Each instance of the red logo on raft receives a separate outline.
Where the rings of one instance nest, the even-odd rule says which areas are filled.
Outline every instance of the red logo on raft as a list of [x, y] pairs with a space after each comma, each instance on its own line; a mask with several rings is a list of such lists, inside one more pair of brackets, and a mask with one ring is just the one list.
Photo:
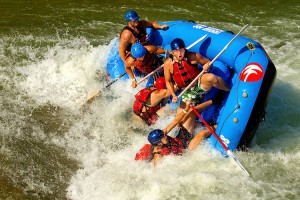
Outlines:
[[262, 66], [257, 63], [250, 63], [243, 69], [240, 75], [240, 80], [246, 82], [252, 82], [259, 81], [263, 76], [264, 72]]

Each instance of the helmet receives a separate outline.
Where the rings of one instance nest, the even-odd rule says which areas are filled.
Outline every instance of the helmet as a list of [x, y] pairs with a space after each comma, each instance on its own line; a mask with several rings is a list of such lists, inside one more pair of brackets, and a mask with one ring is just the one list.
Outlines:
[[177, 50], [183, 48], [185, 48], [185, 44], [183, 40], [179, 38], [174, 39], [171, 43], [171, 45], [170, 45], [172, 50]]
[[163, 89], [167, 88], [166, 87], [166, 82], [164, 77], [160, 77], [156, 79], [155, 83], [155, 87], [160, 90]]
[[135, 58], [139, 58], [143, 57], [146, 53], [146, 49], [145, 48], [142, 44], [138, 43], [134, 43], [131, 48], [131, 52], [133, 57]]
[[156, 130], [151, 131], [148, 136], [148, 141], [153, 145], [154, 145], [158, 144], [163, 137], [164, 136], [164, 132], [163, 131], [159, 129], [154, 129]]
[[125, 21], [129, 21], [138, 20], [140, 18], [136, 12], [132, 10], [130, 10], [126, 12], [125, 17]]

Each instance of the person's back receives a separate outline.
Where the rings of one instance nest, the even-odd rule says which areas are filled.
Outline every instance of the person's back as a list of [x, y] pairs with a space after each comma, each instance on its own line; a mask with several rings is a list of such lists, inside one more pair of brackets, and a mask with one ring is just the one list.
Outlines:
[[169, 97], [171, 95], [170, 94], [166, 88], [164, 76], [156, 79], [155, 83], [155, 87], [153, 86], [148, 87], [150, 88], [145, 88], [139, 91], [135, 96], [135, 100], [133, 106], [133, 112], [141, 118], [147, 125], [151, 125], [156, 121], [158, 116], [157, 112], [165, 105], [164, 99]]

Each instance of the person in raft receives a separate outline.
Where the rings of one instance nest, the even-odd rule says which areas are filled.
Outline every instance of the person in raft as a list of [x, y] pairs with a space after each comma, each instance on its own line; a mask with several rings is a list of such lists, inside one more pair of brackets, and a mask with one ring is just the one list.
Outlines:
[[155, 22], [148, 21], [144, 20], [139, 20], [140, 18], [138, 14], [133, 10], [130, 10], [126, 12], [125, 17], [125, 21], [127, 22], [127, 26], [125, 26], [122, 30], [120, 35], [119, 50], [120, 56], [123, 61], [124, 62], [126, 71], [130, 77], [132, 81], [132, 87], [136, 88], [136, 81], [134, 75], [130, 69], [129, 71], [129, 64], [127, 63], [128, 53], [130, 53], [131, 48], [132, 44], [136, 43], [136, 42], [140, 43], [144, 45], [148, 45], [146, 41], [147, 37], [146, 28], [150, 28], [167, 30], [168, 26], [164, 24], [165, 25], [161, 25]]
[[157, 113], [166, 103], [170, 96], [169, 92], [166, 88], [166, 84], [165, 79], [164, 77], [160, 77], [156, 79], [154, 86], [151, 86], [143, 89], [138, 92], [135, 96], [135, 100], [133, 106], [133, 112], [143, 120], [146, 124], [150, 126], [151, 125], [158, 119], [158, 115]]
[[[148, 140], [151, 144], [145, 144], [136, 155], [135, 160], [145, 160], [152, 161], [155, 167], [159, 159], [164, 156], [173, 154], [174, 155], [181, 155], [186, 149], [190, 150], [194, 150], [201, 142], [204, 138], [208, 138], [211, 134], [209, 130], [202, 130], [195, 135], [195, 136], [184, 129], [182, 129], [181, 123], [188, 118], [191, 113], [191, 109], [189, 108], [190, 100], [184, 110], [186, 112], [182, 112], [176, 116], [176, 117], [164, 130], [156, 129], [150, 132], [148, 136]], [[210, 106], [215, 104], [219, 104], [223, 101], [218, 94], [215, 99], [207, 101], [196, 106], [195, 105], [195, 109], [202, 111], [206, 109]], [[174, 127], [180, 123], [180, 127], [177, 136], [174, 138], [167, 135]], [[216, 129], [216, 124], [211, 128]]]
[[[184, 89], [199, 75], [200, 71], [198, 64], [202, 64], [204, 72], [208, 72], [209, 68], [210, 68], [209, 64], [210, 60], [198, 53], [190, 52], [185, 49], [185, 44], [183, 40], [179, 38], [175, 38], [170, 44], [172, 53], [169, 58], [164, 61], [164, 74], [166, 81], [166, 85], [168, 90], [172, 96], [172, 101], [177, 103], [178, 99], [174, 90], [173, 83], [174, 85], [174, 81], [178, 87]], [[230, 87], [226, 84], [222, 78], [211, 73], [203, 73], [195, 84], [182, 95], [182, 101], [181, 101], [177, 111], [177, 115], [182, 112], [186, 106], [186, 101], [191, 101], [193, 105], [197, 105], [201, 103], [204, 95], [214, 87], [221, 90], [226, 91], [230, 91]], [[190, 119], [189, 126], [184, 126], [190, 134], [193, 129], [196, 116], [197, 115], [193, 115]]]
[[[143, 75], [145, 75], [152, 72], [153, 71], [162, 64], [164, 63], [159, 59], [158, 54], [162, 54], [166, 53], [166, 50], [162, 49], [162, 48], [151, 45], [145, 46], [145, 48], [142, 44], [138, 43], [136, 43], [132, 45], [131, 50], [131, 54], [127, 54], [129, 55], [127, 59], [126, 71], [132, 73], [133, 75], [133, 68], [137, 68]], [[157, 77], [163, 76], [163, 68], [157, 72], [152, 76], [155, 81]], [[133, 81], [132, 87], [136, 87], [135, 81]]]

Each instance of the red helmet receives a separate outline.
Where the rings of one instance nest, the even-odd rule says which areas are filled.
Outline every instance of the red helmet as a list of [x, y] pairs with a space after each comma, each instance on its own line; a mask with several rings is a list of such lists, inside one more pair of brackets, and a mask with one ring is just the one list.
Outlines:
[[155, 87], [160, 90], [162, 89], [166, 89], [166, 85], [165, 78], [164, 77], [160, 77], [156, 79], [155, 83]]

